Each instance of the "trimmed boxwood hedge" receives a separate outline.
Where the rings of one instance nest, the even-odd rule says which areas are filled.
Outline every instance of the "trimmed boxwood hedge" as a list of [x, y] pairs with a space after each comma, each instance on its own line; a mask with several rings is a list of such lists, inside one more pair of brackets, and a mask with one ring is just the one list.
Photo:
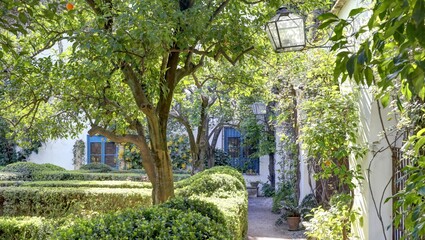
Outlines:
[[53, 239], [65, 239], [70, 240], [85, 239], [89, 240], [108, 239], [181, 239], [189, 240], [210, 239], [232, 239], [229, 234], [220, 224], [197, 212], [163, 208], [159, 207], [152, 207], [152, 208], [136, 210], [132, 209], [117, 213], [107, 214], [87, 220], [79, 220], [75, 222], [73, 226], [61, 229], [53, 235]]
[[62, 217], [70, 214], [83, 215], [101, 212], [105, 212], [134, 207], [147, 206], [151, 205], [151, 189], [105, 188], [44, 188], [22, 187], [9, 187], [7, 188], [0, 188], [0, 203], [1, 211], [4, 216], [35, 216]]
[[224, 214], [220, 211], [216, 205], [208, 202], [202, 201], [198, 199], [191, 199], [179, 197], [176, 197], [172, 199], [161, 205], [161, 207], [165, 208], [169, 208], [176, 209], [184, 211], [192, 211], [200, 213], [201, 215], [206, 216], [212, 220], [216, 221], [217, 223], [224, 224], [226, 223], [226, 220]]
[[[161, 205], [146, 209], [135, 208], [114, 213], [100, 213], [88, 219], [76, 218], [67, 221], [60, 227], [54, 226], [48, 221], [44, 221], [44, 224], [33, 224], [34, 230], [47, 235], [38, 239], [190, 239], [245, 239], [247, 231], [247, 194], [242, 175], [235, 170], [225, 167], [207, 170], [181, 182], [176, 183], [176, 193], [177, 197]], [[50, 190], [39, 194], [31, 191], [32, 187], [18, 187], [9, 189], [27, 189], [25, 196], [34, 195], [35, 202], [43, 202], [38, 199], [50, 196]], [[75, 202], [81, 202], [80, 198], [84, 200], [84, 197], [76, 198]], [[115, 205], [109, 205], [111, 210], [116, 210]], [[4, 189], [0, 189], [12, 195], [15, 194]], [[98, 202], [93, 205], [88, 204], [89, 208], [95, 207]], [[3, 225], [0, 218], [0, 233]], [[51, 234], [50, 229], [56, 229], [55, 233]], [[150, 189], [144, 189], [148, 192], [150, 198]], [[143, 189], [127, 189], [134, 191]], [[82, 190], [80, 187], [72, 190]], [[109, 190], [122, 190], [120, 189], [105, 189]], [[29, 227], [22, 230], [26, 232]], [[60, 199], [58, 196], [52, 199]], [[75, 192], [68, 189], [71, 193]], [[4, 237], [0, 234], [0, 238]]]
[[17, 218], [9, 217], [5, 218], [0, 216], [0, 239], [17, 240], [28, 239], [32, 240], [33, 239], [47, 239], [49, 235], [51, 235], [54, 230], [54, 226], [61, 221], [55, 221], [56, 223], [50, 220], [40, 217], [15, 217]]
[[[12, 177], [14, 178], [10, 180], [32, 180], [34, 175], [40, 173], [48, 171], [65, 171], [65, 169], [61, 167], [51, 164], [48, 163], [44, 164], [38, 164], [30, 162], [18, 162], [7, 165], [2, 169], [1, 170], [2, 172], [17, 173], [17, 174]], [[9, 179], [4, 179], [5, 177], [4, 176], [8, 177], [8, 174], [6, 174], [2, 177], [0, 177], [1, 180], [9, 180]]]
[[80, 168], [80, 170], [86, 170], [94, 172], [109, 172], [113, 171], [113, 168], [106, 164], [100, 163], [90, 163], [88, 164], [82, 165]]
[[94, 188], [152, 188], [152, 184], [149, 182], [124, 181], [87, 181], [71, 180], [66, 181], [38, 181], [34, 182], [26, 181], [0, 181], [0, 187], [12, 187], [10, 186], [17, 187], [21, 186], [24, 187], [55, 187], [74, 188], [72, 187], [79, 188], [87, 187]]

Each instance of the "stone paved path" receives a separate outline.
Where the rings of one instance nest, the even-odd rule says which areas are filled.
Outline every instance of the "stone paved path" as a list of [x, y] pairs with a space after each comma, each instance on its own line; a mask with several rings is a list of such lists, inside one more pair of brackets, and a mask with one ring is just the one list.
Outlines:
[[249, 203], [248, 212], [248, 240], [286, 240], [293, 239], [304, 240], [306, 239], [302, 231], [287, 231], [288, 228], [286, 224], [279, 227], [275, 227], [275, 222], [279, 217], [279, 215], [271, 213], [272, 198], [257, 197], [253, 197], [248, 199]]

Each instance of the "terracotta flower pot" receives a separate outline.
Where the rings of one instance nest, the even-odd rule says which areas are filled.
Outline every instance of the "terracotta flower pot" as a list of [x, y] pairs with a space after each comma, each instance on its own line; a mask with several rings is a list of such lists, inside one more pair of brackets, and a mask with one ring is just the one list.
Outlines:
[[297, 231], [299, 228], [300, 218], [299, 216], [297, 217], [287, 217], [288, 226], [288, 230], [291, 231]]

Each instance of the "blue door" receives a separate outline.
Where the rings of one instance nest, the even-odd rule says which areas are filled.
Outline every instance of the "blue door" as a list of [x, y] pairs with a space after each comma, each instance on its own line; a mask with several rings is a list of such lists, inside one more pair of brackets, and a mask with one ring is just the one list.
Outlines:
[[224, 151], [230, 155], [231, 159], [231, 166], [232, 166], [240, 170], [244, 173], [259, 174], [259, 158], [250, 158], [249, 156], [253, 153], [252, 146], [244, 146], [243, 141], [243, 137], [240, 132], [233, 128], [227, 127], [224, 130]]
[[87, 136], [87, 152], [88, 150], [87, 158], [88, 156], [87, 163], [103, 163], [108, 165], [114, 168], [117, 168], [118, 146], [113, 142], [108, 141], [106, 137], [97, 135], [98, 136]]

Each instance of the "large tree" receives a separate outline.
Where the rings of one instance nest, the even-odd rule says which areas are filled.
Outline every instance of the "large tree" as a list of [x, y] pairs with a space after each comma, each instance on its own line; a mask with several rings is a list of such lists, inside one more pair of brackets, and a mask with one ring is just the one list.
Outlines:
[[248, 54], [261, 52], [262, 48], [255, 45], [255, 41], [264, 37], [260, 28], [282, 1], [257, 1], [205, 0], [201, 1], [187, 0], [172, 1], [160, 0], [151, 1], [77, 0], [72, 4], [62, 1], [47, 1], [7, 1], [1, 3], [0, 39], [1, 49], [2, 83], [0, 87], [6, 90], [1, 98], [0, 115], [9, 121], [13, 128], [21, 133], [17, 136], [34, 135], [41, 139], [62, 137], [76, 134], [89, 123], [91, 135], [100, 134], [117, 143], [128, 142], [135, 144], [143, 156], [143, 165], [153, 186], [153, 203], [161, 203], [174, 195], [171, 162], [167, 147], [166, 132], [170, 109], [174, 93], [180, 81], [200, 69], [206, 59], [225, 59], [234, 64]]
[[176, 95], [174, 104], [170, 115], [184, 127], [189, 138], [191, 152], [192, 166], [192, 172], [195, 173], [201, 171], [206, 167], [210, 168], [215, 165], [215, 149], [221, 132], [224, 127], [238, 127], [241, 120], [237, 110], [238, 99], [242, 96], [250, 95], [254, 88], [259, 87], [264, 79], [261, 75], [261, 68], [257, 67], [253, 67], [252, 61], [257, 61], [254, 59], [247, 59], [233, 66], [225, 61], [215, 62], [208, 62], [204, 68], [191, 76], [192, 82], [189, 78], [181, 84], [182, 91]]

